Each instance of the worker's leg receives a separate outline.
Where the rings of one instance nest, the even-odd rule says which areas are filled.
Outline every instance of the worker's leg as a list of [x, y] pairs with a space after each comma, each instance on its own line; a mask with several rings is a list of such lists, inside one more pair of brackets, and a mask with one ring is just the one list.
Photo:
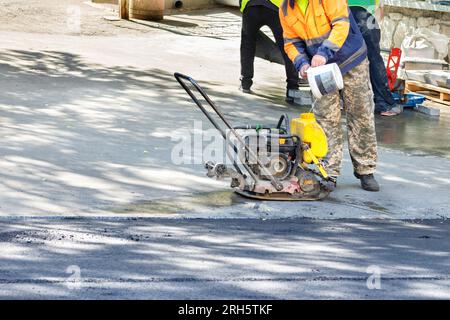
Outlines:
[[295, 90], [298, 89], [299, 76], [299, 72], [295, 68], [292, 62], [287, 55], [284, 49], [284, 45], [283, 30], [281, 24], [279, 20], [279, 14], [276, 12], [267, 8], [265, 8], [267, 12], [266, 14], [268, 19], [265, 21], [271, 30], [274, 36], [276, 43], [279, 48], [284, 60], [285, 68], [286, 75], [287, 89], [291, 89]]
[[376, 169], [377, 159], [377, 143], [374, 119], [374, 107], [373, 96], [371, 86], [369, 79], [369, 63], [366, 58], [361, 64], [348, 72], [344, 77], [344, 86], [343, 93], [344, 105], [347, 115], [348, 139], [349, 149], [355, 172], [360, 175], [366, 175], [374, 173]]
[[373, 29], [366, 38], [372, 38], [371, 44], [368, 48], [368, 56], [370, 64], [370, 76], [373, 89], [374, 93], [374, 99], [376, 110], [376, 112], [380, 112], [387, 111], [391, 109], [397, 105], [393, 97], [389, 88], [385, 64], [381, 56], [380, 42], [381, 34], [380, 29]]
[[241, 46], [240, 50], [241, 56], [241, 84], [243, 89], [249, 89], [253, 83], [252, 79], [254, 75], [254, 63], [256, 46], [256, 42], [257, 34], [261, 26], [260, 11], [260, 6], [250, 6], [245, 9], [243, 13], [242, 23], [241, 38]]
[[322, 127], [327, 137], [328, 143], [328, 154], [325, 160], [325, 165], [327, 172], [330, 176], [337, 177], [340, 173], [343, 151], [343, 136], [341, 123], [340, 96], [339, 92], [323, 96], [321, 99], [314, 101], [314, 113], [318, 122]]
[[386, 68], [381, 53], [380, 43], [381, 37], [381, 32], [375, 18], [368, 12], [364, 9], [359, 7], [351, 7], [352, 13], [360, 29], [368, 49], [368, 58], [370, 65], [370, 78], [374, 95], [375, 109], [377, 113], [387, 111], [396, 106], [396, 103], [389, 89]]

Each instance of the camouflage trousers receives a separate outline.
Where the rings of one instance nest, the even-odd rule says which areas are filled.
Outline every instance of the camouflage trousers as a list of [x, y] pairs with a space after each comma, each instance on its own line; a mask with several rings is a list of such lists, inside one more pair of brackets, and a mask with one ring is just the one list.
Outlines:
[[328, 156], [325, 160], [325, 166], [328, 173], [332, 176], [339, 176], [343, 154], [343, 129], [341, 123], [341, 97], [346, 114], [346, 122], [348, 134], [348, 140], [349, 150], [355, 173], [362, 175], [374, 173], [376, 169], [377, 157], [377, 144], [374, 119], [374, 107], [372, 87], [370, 83], [369, 66], [367, 57], [361, 64], [351, 70], [343, 76], [344, 84], [344, 89], [340, 92], [323, 96], [321, 99], [314, 101], [314, 113], [319, 123], [323, 128], [328, 138], [329, 150]]

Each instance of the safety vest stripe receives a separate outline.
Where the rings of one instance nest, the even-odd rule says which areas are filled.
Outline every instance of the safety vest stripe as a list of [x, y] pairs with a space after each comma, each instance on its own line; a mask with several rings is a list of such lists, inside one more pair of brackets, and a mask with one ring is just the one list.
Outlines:
[[[247, 5], [251, 0], [242, 0], [240, 10], [242, 12], [244, 11]], [[269, 1], [277, 7], [279, 8], [281, 4], [282, 0], [267, 0]]]

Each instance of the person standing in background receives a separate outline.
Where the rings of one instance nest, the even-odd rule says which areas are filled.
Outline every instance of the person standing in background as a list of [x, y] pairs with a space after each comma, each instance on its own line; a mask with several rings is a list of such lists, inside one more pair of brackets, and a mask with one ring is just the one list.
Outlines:
[[240, 0], [240, 9], [243, 14], [241, 37], [240, 57], [241, 65], [241, 84], [240, 89], [245, 93], [252, 93], [251, 88], [253, 84], [254, 70], [254, 63], [256, 48], [256, 42], [259, 30], [265, 25], [271, 29], [277, 44], [282, 54], [284, 61], [286, 76], [286, 102], [293, 104], [295, 99], [298, 94], [299, 84], [299, 75], [293, 64], [284, 51], [283, 32], [279, 19], [278, 11], [281, 0]]
[[368, 48], [368, 57], [370, 69], [370, 78], [374, 94], [375, 112], [379, 113], [383, 116], [393, 116], [401, 113], [401, 109], [396, 103], [389, 88], [385, 65], [381, 53], [380, 43], [381, 37], [381, 31], [379, 25], [375, 16], [378, 15], [382, 20], [384, 13], [383, 0], [348, 0], [349, 6]]

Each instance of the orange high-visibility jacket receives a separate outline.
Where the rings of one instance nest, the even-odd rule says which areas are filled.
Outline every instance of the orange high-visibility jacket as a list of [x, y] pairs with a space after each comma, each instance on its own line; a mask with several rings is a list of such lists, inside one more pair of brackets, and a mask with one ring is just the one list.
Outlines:
[[360, 64], [367, 56], [367, 48], [358, 26], [350, 12], [348, 7], [347, 0], [310, 0], [305, 15], [297, 5], [295, 0], [284, 0], [280, 8], [280, 19], [284, 34], [285, 51], [299, 71], [304, 64], [309, 64], [312, 57], [317, 54], [325, 57], [328, 63], [336, 62], [339, 66], [343, 74]]

